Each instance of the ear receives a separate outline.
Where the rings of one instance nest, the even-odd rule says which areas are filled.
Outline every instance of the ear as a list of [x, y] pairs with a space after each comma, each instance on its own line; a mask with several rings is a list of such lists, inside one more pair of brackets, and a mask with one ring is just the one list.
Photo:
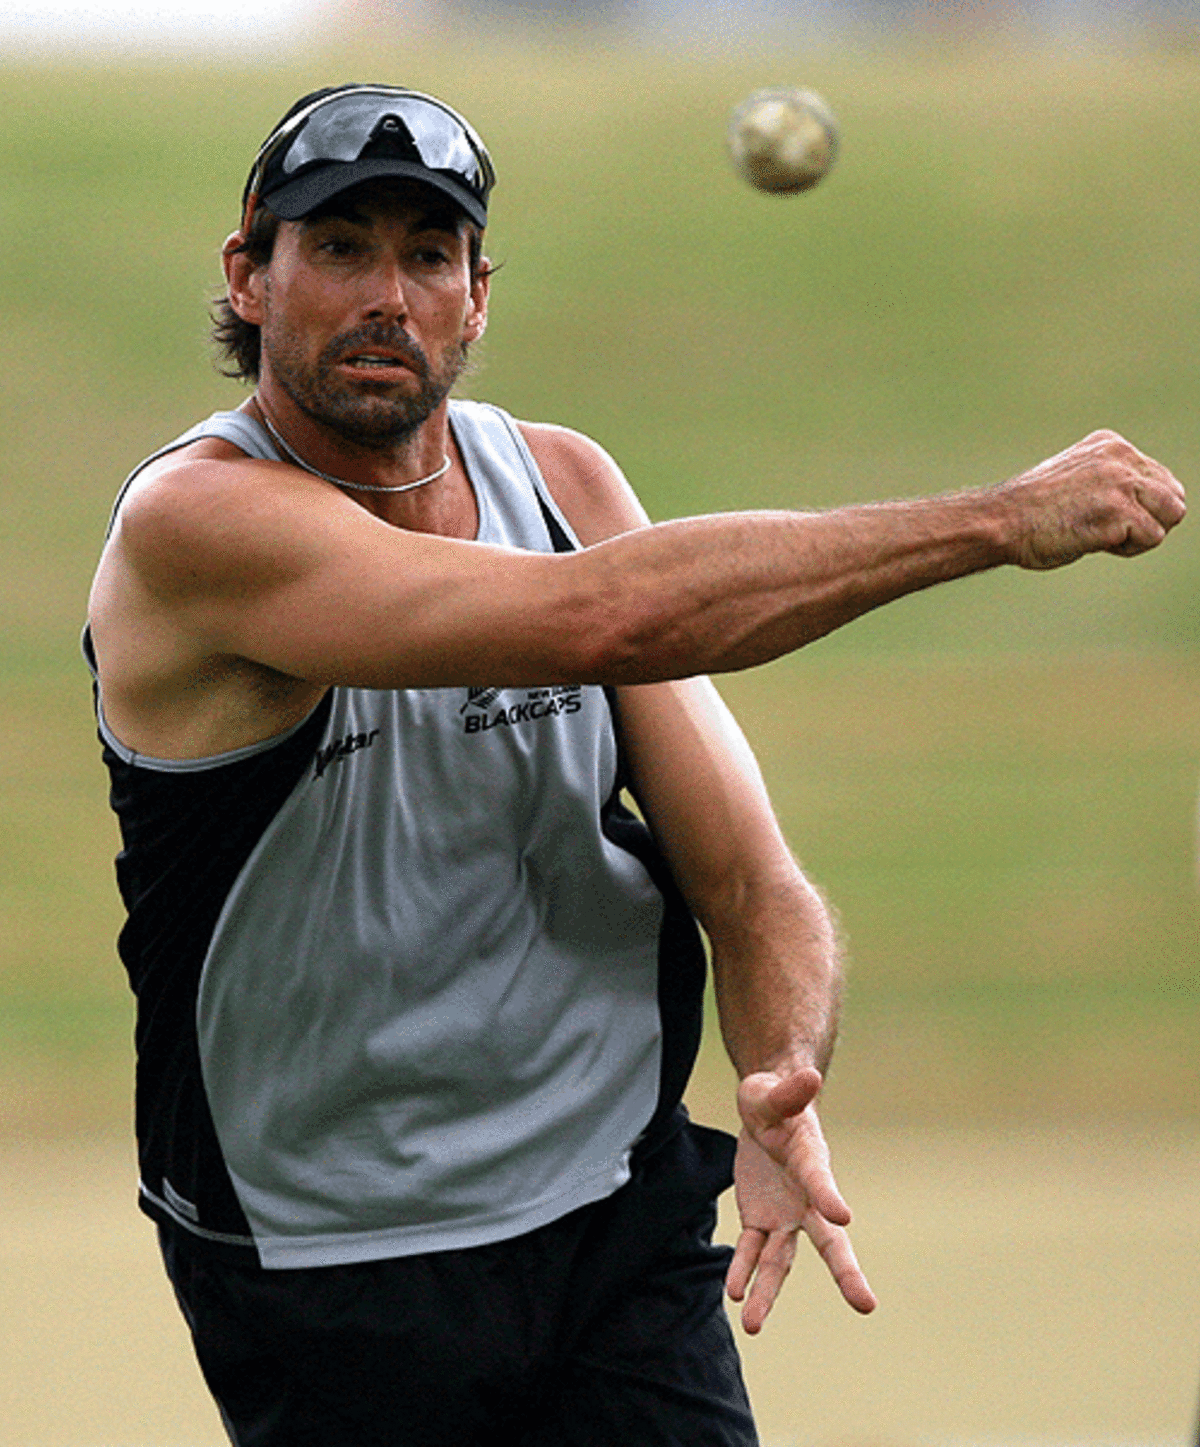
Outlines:
[[245, 322], [261, 326], [264, 318], [263, 298], [266, 268], [252, 262], [245, 252], [239, 249], [245, 238], [241, 231], [235, 231], [226, 240], [222, 249], [222, 262], [227, 284], [229, 302], [235, 313]]
[[475, 343], [486, 330], [490, 289], [491, 262], [485, 255], [480, 260], [480, 273], [471, 283], [471, 296], [464, 327], [463, 340], [465, 344]]

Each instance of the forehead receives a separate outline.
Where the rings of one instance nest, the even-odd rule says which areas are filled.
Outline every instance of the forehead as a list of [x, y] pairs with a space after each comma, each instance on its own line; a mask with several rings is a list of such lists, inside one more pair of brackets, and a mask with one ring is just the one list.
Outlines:
[[397, 179], [367, 181], [342, 192], [311, 212], [296, 224], [306, 230], [334, 218], [369, 227], [382, 223], [399, 223], [408, 229], [437, 229], [457, 235], [464, 234], [469, 223], [466, 214], [441, 192], [420, 182]]

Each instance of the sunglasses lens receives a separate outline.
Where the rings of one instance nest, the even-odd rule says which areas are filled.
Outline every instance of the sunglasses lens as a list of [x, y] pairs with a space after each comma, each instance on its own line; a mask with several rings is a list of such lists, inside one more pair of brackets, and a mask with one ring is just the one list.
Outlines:
[[313, 162], [350, 162], [360, 159], [371, 142], [402, 144], [409, 138], [421, 162], [430, 169], [452, 171], [477, 189], [487, 184], [482, 163], [462, 124], [444, 109], [418, 98], [369, 94], [347, 97], [316, 109], [289, 145], [282, 160], [282, 169], [288, 175]]
[[479, 162], [463, 128], [435, 107], [409, 102], [397, 112], [410, 133], [425, 164], [433, 169], [449, 169], [463, 175], [469, 175], [476, 184], [482, 181]]

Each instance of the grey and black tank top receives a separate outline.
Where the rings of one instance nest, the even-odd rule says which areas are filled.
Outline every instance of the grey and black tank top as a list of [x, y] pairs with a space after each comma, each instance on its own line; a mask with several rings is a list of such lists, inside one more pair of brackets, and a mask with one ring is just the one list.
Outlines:
[[[337, 1264], [483, 1244], [524, 1233], [616, 1190], [629, 1176], [631, 1154], [673, 1130], [699, 1038], [705, 960], [697, 931], [645, 827], [618, 801], [623, 778], [613, 695], [594, 685], [496, 689], [480, 678], [457, 688], [397, 690], [333, 687], [307, 719], [286, 734], [221, 756], [178, 762], [135, 755], [98, 719], [123, 839], [116, 870], [128, 917], [118, 945], [137, 999], [137, 1116], [143, 1209], [219, 1249], [254, 1253], [266, 1268]], [[577, 546], [511, 417], [489, 405], [456, 401], [449, 418], [478, 502], [480, 541], [545, 552]], [[278, 460], [271, 439], [244, 413], [217, 413], [162, 451], [215, 435], [257, 458]]]

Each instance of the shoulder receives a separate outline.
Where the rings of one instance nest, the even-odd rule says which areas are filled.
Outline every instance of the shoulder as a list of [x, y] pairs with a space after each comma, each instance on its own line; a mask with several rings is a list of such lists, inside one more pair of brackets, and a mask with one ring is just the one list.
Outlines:
[[648, 517], [616, 462], [602, 446], [577, 430], [553, 424], [518, 421], [517, 426], [551, 494], [585, 547], [617, 534], [648, 525]]
[[279, 546], [283, 533], [304, 535], [306, 517], [342, 509], [343, 497], [291, 465], [249, 458], [229, 441], [207, 437], [156, 460], [137, 475], [121, 503], [108, 547], [157, 591], [186, 592], [214, 576], [253, 567], [274, 568], [285, 553]]

